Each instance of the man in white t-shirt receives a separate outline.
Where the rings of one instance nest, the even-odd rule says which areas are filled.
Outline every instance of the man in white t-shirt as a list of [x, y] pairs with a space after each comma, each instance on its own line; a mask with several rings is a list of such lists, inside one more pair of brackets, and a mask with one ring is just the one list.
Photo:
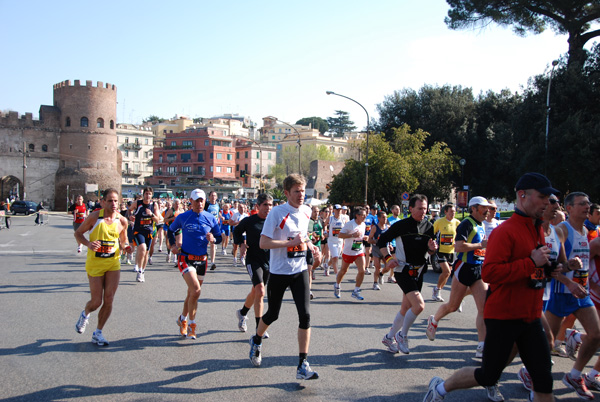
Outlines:
[[284, 192], [288, 203], [273, 208], [266, 218], [260, 238], [260, 249], [270, 249], [270, 275], [267, 289], [268, 301], [268, 311], [261, 317], [255, 336], [250, 338], [250, 360], [254, 366], [260, 366], [262, 359], [261, 352], [263, 336], [271, 324], [278, 319], [285, 290], [290, 287], [299, 317], [298, 339], [299, 343], [299, 363], [297, 369], [297, 379], [318, 379], [318, 374], [311, 369], [307, 361], [307, 357], [310, 340], [310, 324], [309, 273], [307, 269], [307, 250], [311, 250], [316, 259], [319, 255], [319, 249], [309, 240], [307, 232], [311, 211], [310, 207], [303, 205], [306, 185], [306, 179], [302, 176], [295, 173], [285, 178], [283, 184]]
[[[242, 266], [245, 266], [245, 263], [241, 260], [245, 257], [246, 247], [245, 242], [237, 245], [234, 241], [232, 249], [232, 254], [234, 258], [233, 265], [237, 266], [238, 262], [242, 262]], [[240, 203], [238, 206], [238, 211], [233, 214], [231, 225], [234, 228], [245, 218], [249, 216], [246, 212], [246, 208], [245, 204]], [[239, 260], [237, 256], [238, 247], [240, 250], [240, 255]], [[242, 239], [245, 241], [245, 232]]]
[[341, 268], [337, 275], [334, 287], [334, 294], [336, 298], [341, 298], [341, 282], [351, 263], [355, 262], [358, 269], [355, 284], [355, 288], [351, 296], [359, 300], [365, 300], [360, 291], [360, 287], [363, 281], [365, 273], [365, 251], [363, 243], [369, 237], [365, 235], [365, 226], [366, 210], [361, 207], [357, 207], [354, 211], [355, 218], [345, 224], [338, 236], [344, 242]]
[[329, 276], [329, 267], [333, 268], [335, 274], [338, 275], [337, 263], [342, 254], [343, 241], [339, 236], [339, 234], [346, 223], [343, 217], [342, 208], [339, 204], [335, 204], [333, 214], [329, 219], [329, 224], [328, 244], [330, 255], [328, 268], [326, 268], [325, 275]]

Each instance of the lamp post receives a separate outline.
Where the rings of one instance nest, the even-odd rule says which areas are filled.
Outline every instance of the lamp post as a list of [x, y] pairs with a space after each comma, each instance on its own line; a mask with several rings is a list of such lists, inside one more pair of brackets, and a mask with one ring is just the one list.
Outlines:
[[299, 153], [298, 168], [298, 173], [301, 174], [301, 137], [299, 132], [295, 127], [288, 123], [277, 119], [274, 119], [278, 122], [290, 127], [295, 131], [298, 136], [298, 141], [297, 139]]
[[326, 95], [334, 95], [342, 97], [347, 99], [359, 105], [365, 112], [367, 116], [367, 122], [366, 131], [367, 129], [366, 138], [366, 142], [365, 165], [365, 187], [364, 202], [365, 206], [368, 202], [367, 200], [368, 192], [368, 171], [369, 163], [368, 165], [369, 147], [369, 124], [370, 120], [369, 115], [367, 111], [364, 106], [355, 100], [351, 98], [344, 95], [339, 94], [332, 91], [326, 91]]
[[552, 63], [552, 67], [549, 79], [549, 82], [547, 91], [546, 114], [546, 121], [545, 140], [545, 144], [544, 167], [544, 174], [547, 175], [547, 167], [548, 145], [549, 127], [550, 105], [550, 93], [552, 80], [555, 67], [558, 65], [558, 61], [554, 60]]
[[[464, 191], [464, 166], [466, 165], [466, 161], [465, 159], [461, 159], [459, 160], [459, 164], [461, 167], [461, 191]], [[464, 207], [462, 208], [463, 212], [463, 219], [464, 217]], [[457, 199], [457, 203], [458, 205], [458, 201]]]

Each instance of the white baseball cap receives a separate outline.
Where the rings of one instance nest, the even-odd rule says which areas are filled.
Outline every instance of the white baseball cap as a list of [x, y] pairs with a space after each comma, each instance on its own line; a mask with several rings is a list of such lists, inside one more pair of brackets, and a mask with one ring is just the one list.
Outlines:
[[471, 199], [469, 202], [469, 207], [477, 205], [485, 206], [489, 207], [494, 205], [490, 203], [489, 202], [486, 198], [479, 196], [477, 196], [472, 198]]
[[338, 210], [336, 209], [342, 209], [341, 205], [337, 204], [334, 205], [334, 209]]
[[190, 198], [194, 200], [203, 199], [201, 200], [206, 200], [206, 196], [205, 192], [201, 189], [196, 189], [191, 192]]

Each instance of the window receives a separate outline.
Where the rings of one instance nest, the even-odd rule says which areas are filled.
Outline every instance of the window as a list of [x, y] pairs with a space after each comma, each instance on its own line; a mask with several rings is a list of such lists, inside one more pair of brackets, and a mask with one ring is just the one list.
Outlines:
[[222, 146], [225, 147], [231, 147], [232, 143], [230, 142], [222, 142]]
[[227, 154], [227, 160], [232, 160], [233, 158], [233, 154]]
[[248, 171], [248, 164], [245, 164], [245, 167], [244, 169], [247, 173]]
[[129, 151], [127, 150], [125, 150], [125, 156], [128, 157], [129, 155]]
[[145, 140], [145, 145], [149, 145], [149, 140], [147, 137]]
[[273, 135], [272, 138], [272, 140], [275, 140], [275, 135]]
[[167, 154], [167, 161], [168, 163], [172, 163], [176, 162], [177, 159], [177, 155], [175, 154]]
[[102, 118], [98, 118], [97, 121], [97, 128], [104, 128], [104, 120]]
[[125, 137], [125, 144], [128, 144], [129, 142], [129, 137]]
[[191, 160], [191, 154], [187, 153], [182, 153], [181, 156], [181, 162], [190, 162]]
[[35, 145], [30, 143], [28, 146], [29, 150], [29, 152], [34, 152], [35, 150]]
[[245, 151], [245, 158], [248, 158], [248, 151]]
[[239, 159], [239, 152], [236, 152], [236, 159]]
[[139, 138], [135, 138], [135, 144], [138, 145], [139, 145]]
[[209, 140], [205, 140], [204, 143], [205, 146], [209, 146]]
[[267, 153], [268, 157], [267, 159], [270, 160], [271, 158], [271, 152], [269, 152]]
[[114, 129], [114, 121], [112, 120], [110, 120], [110, 129]]
[[91, 145], [89, 144], [87, 146], [89, 151], [91, 149]]
[[82, 117], [80, 120], [80, 127], [87, 127], [89, 126], [88, 119], [87, 117]]
[[42, 145], [42, 150], [43, 152], [47, 152], [48, 150], [48, 146], [45, 144]]
[[174, 166], [167, 166], [167, 174], [174, 175], [176, 174], [176, 167]]
[[139, 158], [139, 151], [135, 151], [134, 157]]
[[210, 172], [213, 172], [213, 167], [211, 164], [210, 168]]
[[260, 170], [260, 167], [258, 163], [256, 163], [255, 166], [255, 171], [257, 174]]
[[125, 163], [124, 170], [126, 173], [129, 173], [129, 164], [127, 163]]
[[227, 167], [226, 170], [227, 168], [227, 173], [233, 173], [232, 168], [233, 167]]
[[159, 154], [159, 163], [163, 163], [163, 155], [161, 154]]
[[216, 159], [218, 160], [222, 159], [222, 155], [221, 153], [217, 153], [216, 155]]
[[210, 159], [213, 159], [213, 153], [211, 152], [209, 156]]
[[181, 168], [181, 172], [184, 173], [191, 173], [192, 169], [191, 171], [191, 166], [182, 166]]
[[144, 152], [144, 158], [146, 158], [146, 160], [149, 156], [149, 152]]
[[344, 152], [344, 148], [343, 147], [339, 147], [339, 153], [343, 153]]
[[191, 140], [184, 140], [186, 141], [182, 141], [182, 146], [185, 147], [189, 147], [189, 148], [193, 147], [193, 141]]
[[197, 157], [198, 158], [198, 162], [204, 162], [204, 155], [203, 153], [199, 153]]
[[198, 166], [197, 171], [198, 174], [204, 176], [205, 174], [205, 168], [202, 166]]
[[71, 121], [70, 117], [66, 117], [65, 125], [66, 127], [70, 127], [71, 125]]
[[256, 158], [260, 158], [260, 153], [261, 152], [257, 151], [256, 156]]
[[222, 167], [221, 166], [217, 166], [216, 168], [216, 172], [219, 173], [222, 171]]
[[221, 146], [221, 141], [217, 140], [213, 140], [212, 143], [213, 146]]
[[239, 170], [239, 164], [236, 164], [236, 172], [240, 171]]
[[170, 145], [171, 147], [175, 147], [177, 145], [176, 141], [171, 141]]

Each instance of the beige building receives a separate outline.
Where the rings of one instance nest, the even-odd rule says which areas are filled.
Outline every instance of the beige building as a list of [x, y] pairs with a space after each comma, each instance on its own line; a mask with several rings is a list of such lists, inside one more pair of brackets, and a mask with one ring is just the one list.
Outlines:
[[157, 145], [161, 145], [164, 140], [167, 133], [178, 133], [182, 132], [187, 128], [195, 125], [192, 119], [185, 116], [176, 116], [172, 119], [159, 123], [153, 123], [151, 127], [154, 137], [155, 141]]
[[153, 175], [153, 169], [152, 165], [153, 157], [154, 139], [155, 135], [151, 127], [130, 124], [118, 123], [116, 128], [117, 136], [117, 145], [122, 155], [122, 162], [121, 166], [122, 178], [122, 186], [129, 186], [144, 185], [147, 178]]

